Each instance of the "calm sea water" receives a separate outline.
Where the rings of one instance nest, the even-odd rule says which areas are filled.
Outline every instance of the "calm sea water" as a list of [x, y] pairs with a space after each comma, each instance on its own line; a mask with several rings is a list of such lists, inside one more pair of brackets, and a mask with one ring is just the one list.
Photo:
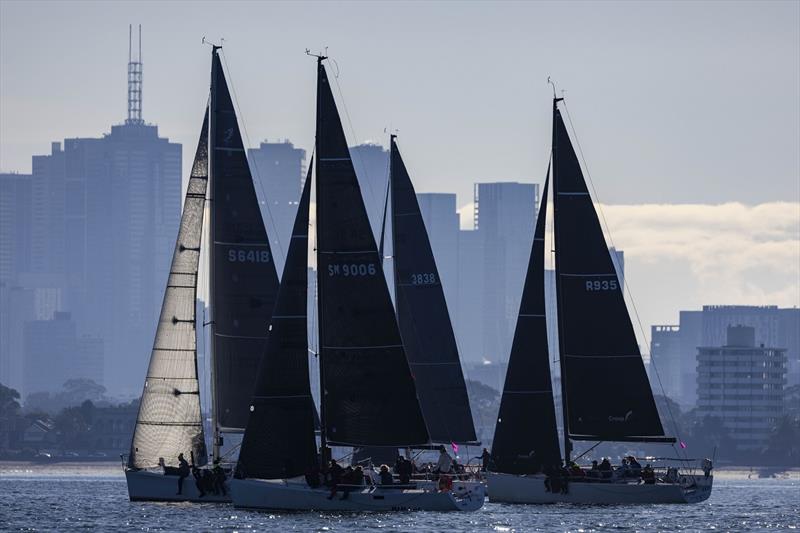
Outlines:
[[716, 479], [712, 497], [705, 503], [693, 505], [625, 506], [524, 506], [487, 504], [477, 513], [414, 513], [376, 514], [264, 513], [240, 511], [230, 506], [207, 504], [182, 504], [132, 503], [128, 501], [125, 481], [119, 466], [75, 466], [42, 467], [0, 466], [0, 531], [73, 531], [77, 530], [128, 531], [228, 530], [233, 531], [372, 531], [376, 529], [387, 531], [584, 531], [761, 530], [782, 531], [800, 529], [800, 481], [785, 479], [751, 479], [727, 476]]

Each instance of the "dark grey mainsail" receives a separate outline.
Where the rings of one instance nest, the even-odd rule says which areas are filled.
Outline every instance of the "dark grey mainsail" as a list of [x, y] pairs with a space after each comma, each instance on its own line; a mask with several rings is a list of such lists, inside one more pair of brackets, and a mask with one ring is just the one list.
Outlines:
[[127, 465], [132, 468], [149, 468], [157, 466], [162, 457], [166, 466], [177, 466], [179, 452], [189, 458], [192, 454], [196, 465], [206, 464], [207, 456], [201, 415], [197, 365], [196, 340], [196, 309], [197, 279], [208, 176], [208, 107], [204, 119], [184, 202], [181, 220], [142, 396]]
[[561, 461], [549, 361], [544, 281], [545, 233], [546, 213], [549, 173], [548, 168], [548, 179], [545, 183], [536, 223], [533, 242], [499, 410], [492, 448], [492, 456], [495, 471], [513, 474], [532, 474], [552, 465], [558, 465]]
[[238, 463], [239, 476], [263, 479], [284, 479], [302, 475], [316, 463], [316, 446], [314, 428], [316, 411], [310, 389], [309, 376], [307, 330], [308, 233], [311, 174], [310, 166], [298, 208], [264, 355], [258, 370], [246, 429], [241, 446]]
[[256, 372], [265, 347], [265, 341], [278, 289], [278, 278], [230, 94], [221, 65], [218, 48], [214, 46], [212, 64], [210, 140], [211, 144], [211, 238], [213, 242], [211, 253], [211, 285], [209, 306], [211, 310], [213, 353], [212, 377], [213, 381], [215, 424], [220, 431], [241, 431], [246, 425]]
[[390, 174], [391, 204], [396, 311], [405, 350], [415, 381], [418, 395], [431, 441], [441, 443], [471, 443], [477, 441], [467, 392], [456, 343], [439, 274], [413, 185], [399, 151], [395, 135], [390, 136]]
[[322, 443], [356, 446], [408, 446], [426, 444], [429, 439], [400, 335], [378, 252], [322, 58], [318, 63], [316, 150], [316, 209], [321, 395]]
[[[556, 288], [558, 304], [558, 328], [566, 443], [568, 449], [570, 440], [675, 442], [665, 436], [624, 299], [622, 289], [577, 158], [558, 107], [559, 99], [555, 99], [553, 113], [553, 157], [554, 229], [556, 256]], [[569, 448], [564, 454], [569, 457]]]

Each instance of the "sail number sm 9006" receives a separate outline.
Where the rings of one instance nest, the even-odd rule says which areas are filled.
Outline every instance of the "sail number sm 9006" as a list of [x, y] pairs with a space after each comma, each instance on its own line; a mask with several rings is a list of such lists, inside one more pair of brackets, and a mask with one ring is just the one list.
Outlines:
[[328, 275], [331, 276], [358, 277], [373, 276], [377, 274], [377, 267], [375, 263], [346, 263], [342, 264], [328, 264]]

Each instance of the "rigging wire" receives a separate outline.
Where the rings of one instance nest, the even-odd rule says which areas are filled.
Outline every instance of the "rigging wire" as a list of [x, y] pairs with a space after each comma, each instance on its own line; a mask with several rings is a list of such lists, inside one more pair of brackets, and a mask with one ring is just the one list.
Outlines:
[[[286, 252], [283, 247], [279, 233], [279, 229], [271, 212], [269, 198], [266, 193], [256, 159], [252, 158], [252, 165], [258, 178], [256, 181], [262, 194], [262, 198], [274, 231], [274, 239], [285, 264], [286, 256]], [[227, 78], [232, 91], [233, 100], [245, 137], [248, 146], [252, 146], [243, 115], [240, 106], [235, 84], [229, 67], [227, 62], [225, 53], [223, 48], [220, 48], [223, 63], [227, 72]], [[251, 162], [251, 158], [246, 158], [249, 164]], [[269, 234], [267, 236], [269, 241]]]
[[[592, 179], [590, 171], [585, 159], [583, 151], [567, 106], [566, 99], [562, 101], [582, 163], [589, 181], [594, 196], [597, 200], [597, 210], [599, 211], [601, 220], [607, 236], [612, 247], [616, 248], [615, 244], [604, 214], [601, 203]], [[628, 294], [629, 298], [640, 332], [645, 343], [650, 342], [645, 332], [631, 289], [629, 285], [627, 276], [623, 276], [623, 284]], [[681, 443], [683, 442], [680, 433], [677, 422], [668, 401], [665, 401], [666, 407], [676, 435]], [[666, 399], [670, 399], [665, 395], [663, 384], [654, 359], [651, 352], [650, 357], [650, 363], [654, 370], [662, 395]], [[688, 456], [686, 452], [681, 449], [676, 449], [677, 455], [683, 453], [686, 458], [685, 461], [688, 461]], [[615, 258], [611, 257], [616, 267], [617, 262]], [[674, 443], [671, 445], [675, 449]]]

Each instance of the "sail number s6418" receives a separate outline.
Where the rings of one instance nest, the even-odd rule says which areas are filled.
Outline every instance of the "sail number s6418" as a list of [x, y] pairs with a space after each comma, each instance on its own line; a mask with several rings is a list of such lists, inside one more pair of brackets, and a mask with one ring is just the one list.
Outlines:
[[358, 277], [373, 276], [377, 274], [377, 268], [375, 263], [345, 263], [341, 264], [328, 264], [328, 275], [331, 276]]
[[270, 254], [269, 250], [253, 250], [233, 249], [229, 249], [227, 256], [229, 262], [254, 263], [266, 263], [270, 262]]
[[610, 280], [601, 280], [585, 281], [585, 291], [609, 291], [618, 290], [619, 287], [616, 279]]

